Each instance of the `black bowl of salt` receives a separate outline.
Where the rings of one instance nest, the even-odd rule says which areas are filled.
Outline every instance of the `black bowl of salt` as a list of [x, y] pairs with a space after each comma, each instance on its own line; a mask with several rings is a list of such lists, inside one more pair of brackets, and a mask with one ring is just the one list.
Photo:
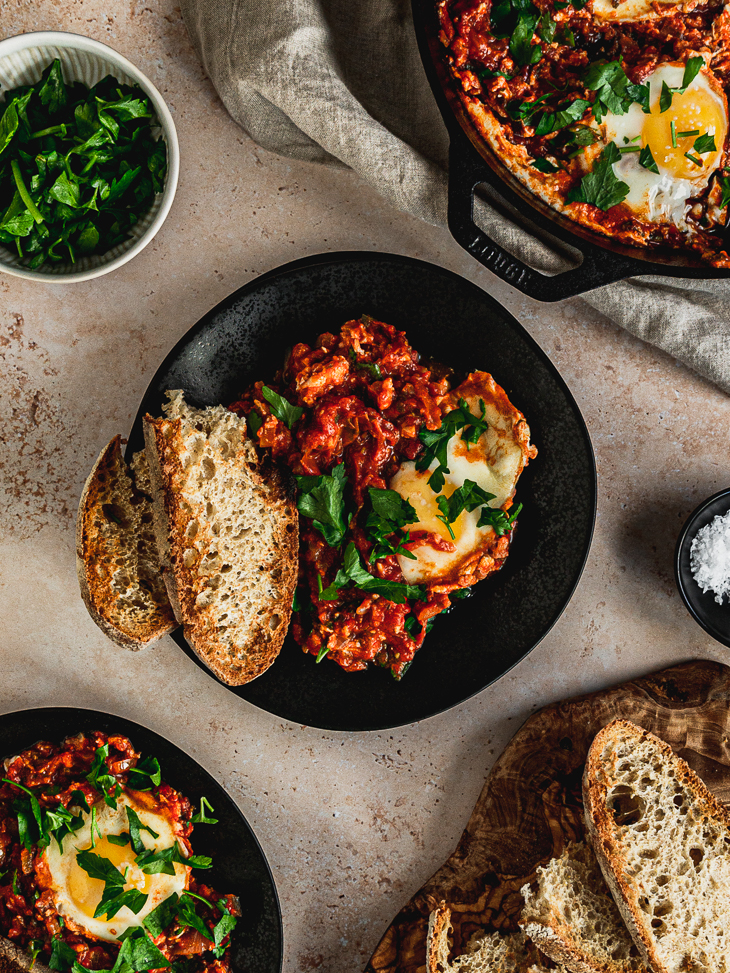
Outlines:
[[704, 501], [689, 517], [678, 539], [675, 557], [675, 576], [678, 589], [688, 610], [702, 628], [723, 645], [730, 647], [730, 489], [725, 489]]

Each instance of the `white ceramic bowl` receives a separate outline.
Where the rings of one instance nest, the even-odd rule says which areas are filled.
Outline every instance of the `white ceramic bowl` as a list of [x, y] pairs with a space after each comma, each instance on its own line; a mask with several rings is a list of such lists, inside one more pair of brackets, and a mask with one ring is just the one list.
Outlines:
[[163, 223], [170, 209], [176, 190], [179, 171], [179, 147], [174, 123], [169, 110], [157, 89], [131, 62], [103, 43], [74, 33], [50, 31], [26, 33], [0, 41], [0, 94], [19, 85], [36, 83], [47, 65], [57, 58], [61, 60], [65, 81], [80, 81], [91, 87], [108, 74], [127, 84], [137, 84], [149, 98], [154, 108], [167, 149], [167, 172], [163, 192], [157, 195], [149, 211], [133, 227], [129, 238], [104, 254], [81, 257], [74, 263], [45, 264], [37, 270], [28, 269], [19, 258], [4, 246], [0, 246], [0, 271], [29, 279], [59, 283], [83, 281], [102, 276], [129, 261], [150, 242]]

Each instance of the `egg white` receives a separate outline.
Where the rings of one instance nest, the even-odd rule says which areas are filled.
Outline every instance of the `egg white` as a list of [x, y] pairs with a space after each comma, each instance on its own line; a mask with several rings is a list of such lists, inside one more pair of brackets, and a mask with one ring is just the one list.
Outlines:
[[[438, 519], [437, 498], [441, 495], [448, 497], [469, 479], [494, 496], [488, 505], [498, 509], [514, 496], [516, 483], [529, 455], [535, 455], [526, 445], [529, 440], [529, 431], [521, 413], [512, 407], [503, 390], [484, 372], [471, 374], [464, 384], [466, 400], [474, 416], [481, 416], [481, 401], [485, 407], [484, 418], [489, 427], [476, 444], [466, 444], [460, 431], [449, 440], [447, 451], [447, 473], [442, 491], [436, 494], [426, 482], [438, 463], [434, 460], [428, 470], [416, 471], [414, 461], [403, 462], [388, 485], [414, 506], [419, 520], [407, 528], [413, 531], [427, 531], [451, 546], [452, 550], [437, 550], [425, 542], [411, 548], [416, 560], [398, 556], [398, 562], [406, 582], [412, 584], [453, 579], [462, 566], [490, 546], [495, 533], [491, 527], [476, 527], [482, 511], [463, 512], [451, 526], [456, 537], [452, 538], [446, 525]], [[454, 391], [455, 402], [462, 393], [461, 388]]]
[[[130, 843], [123, 846], [114, 845], [107, 841], [107, 835], [118, 835], [128, 831], [127, 805], [136, 811], [142, 824], [151, 828], [160, 837], [154, 838], [146, 831], [141, 832], [140, 837], [145, 849], [158, 851], [171, 847], [177, 840], [174, 822], [166, 814], [146, 809], [127, 792], [123, 792], [114, 809], [102, 802], [96, 805], [95, 847], [92, 848], [91, 815], [82, 812], [84, 823], [80, 829], [64, 838], [62, 853], [54, 839], [42, 854], [50, 876], [50, 883], [56, 908], [71, 927], [99, 939], [114, 941], [128, 928], [142, 925], [144, 918], [173, 893], [181, 894], [188, 886], [190, 867], [176, 863], [174, 875], [146, 875], [134, 862], [135, 854]], [[112, 919], [92, 917], [102, 895], [104, 883], [89, 876], [76, 861], [77, 852], [87, 850], [109, 860], [123, 872], [128, 867], [128, 880], [123, 889], [135, 888], [148, 894], [147, 902], [136, 916], [126, 905]], [[187, 852], [180, 846], [181, 855]]]
[[685, 12], [697, 5], [697, 0], [689, 0], [689, 2], [676, 2], [676, 0], [593, 0], [592, 7], [592, 12], [595, 19], [600, 22], [629, 22], [652, 19], [671, 15], [676, 11]]
[[[639, 104], [633, 103], [624, 115], [607, 114], [602, 121], [606, 143], [613, 142], [620, 148], [644, 148], [648, 143], [659, 172], [655, 173], [639, 165], [639, 152], [625, 152], [613, 166], [614, 175], [629, 186], [629, 192], [623, 203], [639, 218], [649, 222], [674, 224], [681, 229], [686, 229], [687, 200], [699, 194], [706, 186], [711, 175], [721, 163], [727, 130], [727, 105], [722, 89], [708, 70], [702, 69], [683, 95], [675, 94], [670, 108], [662, 114], [659, 103], [663, 81], [671, 88], [680, 88], [683, 79], [684, 64], [662, 64], [644, 80], [650, 84], [651, 115], [645, 114]], [[678, 148], [672, 147], [669, 127], [673, 119], [677, 132], [699, 129], [700, 133], [714, 135], [717, 151], [699, 156], [702, 166], [696, 166], [683, 155], [686, 150], [693, 154], [694, 136], [678, 140]]]

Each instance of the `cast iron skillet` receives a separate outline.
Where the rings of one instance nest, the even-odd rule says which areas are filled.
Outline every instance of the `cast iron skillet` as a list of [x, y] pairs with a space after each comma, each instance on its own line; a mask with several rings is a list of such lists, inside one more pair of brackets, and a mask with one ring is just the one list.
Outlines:
[[[530, 297], [543, 301], [561, 300], [628, 277], [647, 274], [698, 279], [730, 278], [730, 270], [714, 268], [688, 254], [623, 246], [568, 219], [530, 192], [508, 169], [481, 136], [463, 107], [448, 71], [444, 48], [438, 37], [436, 0], [412, 0], [413, 17], [421, 56], [428, 79], [450, 135], [448, 221], [450, 231], [459, 244], [488, 269]], [[540, 273], [506, 251], [477, 226], [473, 218], [474, 191], [480, 184], [488, 184], [516, 211], [513, 215], [529, 233], [537, 227], [581, 252], [583, 259], [579, 267], [551, 276]]]
[[195, 853], [212, 857], [214, 866], [204, 874], [211, 886], [221, 892], [232, 892], [239, 896], [243, 912], [232, 938], [231, 964], [234, 973], [282, 973], [282, 922], [278, 896], [272, 875], [260, 845], [245, 819], [225, 790], [194, 759], [158, 734], [126, 719], [91, 710], [68, 707], [56, 707], [15, 711], [0, 716], [0, 760], [16, 754], [40, 740], [58, 743], [68, 736], [99, 730], [108, 734], [120, 733], [128, 737], [137, 751], [160, 759], [163, 780], [189, 798], [195, 806], [199, 806], [201, 795], [207, 797], [215, 811], [216, 825], [199, 825], [194, 828], [193, 842]]
[[[338, 730], [369, 730], [398, 726], [436, 714], [474, 695], [509, 670], [544, 637], [565, 608], [579, 579], [589, 549], [595, 514], [596, 484], [593, 454], [588, 434], [575, 401], [553, 365], [519, 323], [480, 288], [449, 271], [415, 259], [380, 253], [319, 254], [287, 265], [255, 279], [218, 305], [182, 338], [155, 374], [143, 399], [129, 441], [128, 458], [143, 445], [142, 418], [146, 412], [159, 416], [166, 389], [184, 389], [188, 401], [200, 405], [232, 403], [249, 382], [271, 379], [283, 364], [286, 349], [298, 341], [313, 342], [322, 331], [337, 331], [346, 320], [367, 314], [405, 330], [413, 346], [424, 356], [452, 366], [459, 374], [478, 369], [489, 370], [527, 417], [539, 455], [519, 480], [518, 499], [525, 504], [510, 556], [501, 572], [477, 585], [471, 598], [459, 602], [447, 617], [439, 617], [402, 681], [396, 682], [388, 671], [371, 666], [366, 672], [345, 673], [336, 663], [304, 655], [289, 634], [278, 659], [260, 678], [231, 691], [263, 709], [297, 723]], [[178, 631], [177, 642], [197, 660]]]

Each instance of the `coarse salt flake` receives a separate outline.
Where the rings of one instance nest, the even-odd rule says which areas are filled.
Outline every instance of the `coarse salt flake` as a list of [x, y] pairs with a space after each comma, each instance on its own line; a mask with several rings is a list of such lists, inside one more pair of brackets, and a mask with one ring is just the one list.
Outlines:
[[704, 592], [711, 591], [715, 593], [715, 601], [722, 605], [724, 595], [730, 600], [730, 512], [723, 515], [718, 515], [708, 524], [699, 530], [692, 542], [690, 550], [690, 563], [693, 577]]

